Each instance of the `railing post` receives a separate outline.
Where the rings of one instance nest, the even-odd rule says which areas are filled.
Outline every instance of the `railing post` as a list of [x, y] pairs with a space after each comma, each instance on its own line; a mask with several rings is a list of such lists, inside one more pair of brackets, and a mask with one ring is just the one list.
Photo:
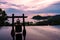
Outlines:
[[25, 24], [24, 13], [23, 16], [23, 26], [25, 29]]
[[24, 13], [23, 16], [23, 34], [24, 40], [25, 40], [26, 34], [25, 24]]
[[12, 26], [13, 36], [13, 40], [15, 40], [15, 36], [14, 38], [15, 35], [14, 28], [14, 14], [12, 14]]
[[12, 28], [14, 31], [14, 14], [12, 14]]

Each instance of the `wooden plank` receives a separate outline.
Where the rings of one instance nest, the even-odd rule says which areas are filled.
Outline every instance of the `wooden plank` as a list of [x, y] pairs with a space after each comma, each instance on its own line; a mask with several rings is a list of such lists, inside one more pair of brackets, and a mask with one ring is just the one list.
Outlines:
[[[14, 18], [23, 18], [23, 16], [14, 16]], [[7, 16], [7, 18], [12, 18], [12, 16]], [[24, 16], [24, 18], [27, 18], [27, 16]]]

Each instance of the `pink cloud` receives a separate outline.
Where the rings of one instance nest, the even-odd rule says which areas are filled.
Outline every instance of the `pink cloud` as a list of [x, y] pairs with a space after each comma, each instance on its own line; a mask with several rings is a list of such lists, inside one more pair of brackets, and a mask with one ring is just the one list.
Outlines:
[[[23, 10], [25, 11], [32, 10], [30, 11], [35, 10], [37, 10], [45, 8], [58, 1], [60, 1], [60, 0], [0, 0], [0, 2], [8, 2], [8, 4], [4, 5], [4, 6], [9, 5], [8, 7], [10, 8], [10, 7]], [[12, 7], [14, 6], [9, 4], [9, 3], [14, 4], [17, 6], [14, 7]], [[3, 7], [3, 6], [2, 6], [2, 7]]]

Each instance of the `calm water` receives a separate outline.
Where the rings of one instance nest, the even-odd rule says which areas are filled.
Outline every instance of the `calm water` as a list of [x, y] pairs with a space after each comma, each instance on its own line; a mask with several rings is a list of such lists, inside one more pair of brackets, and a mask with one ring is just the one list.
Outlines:
[[[27, 26], [26, 29], [26, 33], [27, 31], [26, 36], [26, 40], [60, 40], [60, 26]], [[11, 33], [11, 29], [13, 28], [9, 27], [4, 27], [0, 28], [0, 40], [12, 40]]]

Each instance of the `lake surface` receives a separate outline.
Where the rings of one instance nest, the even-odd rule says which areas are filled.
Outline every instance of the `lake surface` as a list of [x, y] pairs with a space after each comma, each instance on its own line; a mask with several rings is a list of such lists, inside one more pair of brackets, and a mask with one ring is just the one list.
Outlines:
[[[60, 40], [60, 26], [26, 26], [26, 33], [27, 31], [26, 36], [26, 40]], [[1, 28], [0, 29], [0, 40], [12, 40], [11, 33], [12, 28], [10, 27], [3, 27]]]

